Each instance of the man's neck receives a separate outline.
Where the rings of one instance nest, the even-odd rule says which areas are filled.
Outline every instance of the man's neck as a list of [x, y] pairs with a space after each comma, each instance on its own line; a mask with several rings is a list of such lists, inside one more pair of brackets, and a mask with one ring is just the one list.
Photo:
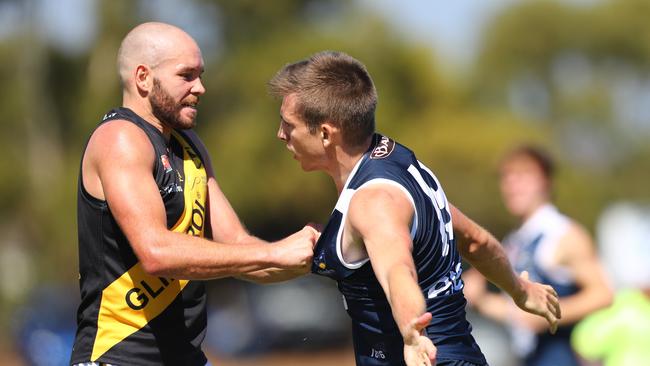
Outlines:
[[132, 101], [126, 95], [123, 99], [123, 106], [130, 109], [139, 116], [147, 122], [153, 126], [161, 132], [167, 141], [169, 141], [171, 134], [171, 128], [167, 125], [158, 119], [153, 113], [150, 104], [145, 102], [141, 100]]
[[340, 146], [335, 147], [331, 161], [333, 161], [335, 165], [330, 169], [327, 172], [332, 178], [340, 195], [350, 175], [357, 164], [363, 157], [372, 142], [372, 136], [368, 138], [367, 142], [355, 148], [347, 148]]
[[535, 215], [540, 209], [550, 203], [548, 200], [542, 200], [533, 205], [531, 209], [520, 218], [522, 225], [529, 221], [529, 219]]

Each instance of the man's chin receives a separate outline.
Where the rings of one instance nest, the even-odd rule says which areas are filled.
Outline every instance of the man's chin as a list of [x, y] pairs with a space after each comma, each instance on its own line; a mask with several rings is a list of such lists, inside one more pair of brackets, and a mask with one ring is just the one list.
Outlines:
[[305, 165], [301, 163], [301, 169], [305, 172], [311, 172], [317, 170], [315, 167], [307, 165]]
[[184, 130], [191, 129], [195, 127], [196, 125], [196, 120], [194, 119], [180, 119], [176, 121], [174, 128]]

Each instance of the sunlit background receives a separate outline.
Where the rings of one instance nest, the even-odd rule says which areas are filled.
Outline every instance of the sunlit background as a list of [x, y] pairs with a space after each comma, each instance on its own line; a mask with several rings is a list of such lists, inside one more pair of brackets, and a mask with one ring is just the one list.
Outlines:
[[[650, 0], [571, 1], [459, 0], [455, 1], [339, 0], [210, 1], [206, 0], [0, 0], [0, 107], [3, 131], [0, 144], [0, 365], [64, 365], [68, 361], [75, 325], [77, 298], [76, 184], [81, 152], [89, 134], [106, 111], [122, 102], [115, 62], [121, 38], [137, 23], [156, 19], [180, 26], [197, 39], [204, 52], [206, 93], [199, 107], [198, 130], [211, 153], [219, 183], [244, 223], [256, 235], [269, 240], [279, 239], [310, 221], [325, 221], [337, 197], [333, 184], [321, 173], [304, 174], [276, 138], [279, 103], [268, 96], [265, 82], [282, 66], [324, 49], [343, 50], [366, 64], [379, 92], [378, 129], [415, 150], [421, 160], [435, 171], [452, 202], [500, 238], [516, 225], [500, 203], [495, 166], [502, 153], [521, 142], [535, 142], [550, 149], [560, 163], [555, 198], [560, 209], [585, 225], [595, 237], [616, 286], [639, 279], [621, 263], [650, 257]], [[353, 365], [348, 319], [334, 283], [309, 276], [294, 282], [263, 287], [229, 279], [209, 282], [209, 331], [204, 346], [216, 365], [305, 365]], [[513, 365], [503, 329], [472, 315], [479, 342], [494, 365]]]

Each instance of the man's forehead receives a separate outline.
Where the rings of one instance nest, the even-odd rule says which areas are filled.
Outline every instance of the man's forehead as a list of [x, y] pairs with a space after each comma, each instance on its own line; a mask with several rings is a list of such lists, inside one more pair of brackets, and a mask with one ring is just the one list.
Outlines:
[[295, 93], [292, 93], [285, 95], [282, 100], [282, 104], [281, 109], [287, 109], [294, 110], [298, 101], [297, 94]]
[[297, 113], [296, 109], [298, 105], [298, 99], [296, 94], [292, 93], [287, 95], [283, 97], [282, 104], [280, 110], [280, 116], [283, 120], [288, 121], [297, 122], [301, 122], [298, 114]]
[[501, 172], [511, 171], [515, 171], [519, 172], [524, 171], [534, 171], [541, 170], [538, 163], [532, 158], [528, 156], [524, 155], [520, 155], [511, 157], [502, 163], [500, 168]]
[[190, 63], [179, 62], [174, 65], [174, 68], [179, 72], [192, 72], [196, 71], [203, 72], [204, 70], [204, 65], [202, 61], [201, 62], [197, 62], [189, 64]]
[[170, 67], [176, 71], [194, 71], [198, 70], [203, 71], [204, 63], [201, 54], [177, 53], [175, 52], [170, 54], [158, 64], [162, 66]]
[[186, 36], [182, 37], [178, 37], [166, 39], [162, 37], [158, 41], [158, 43], [153, 45], [153, 53], [162, 58], [168, 60], [190, 64], [191, 63], [203, 63], [202, 53], [199, 47], [191, 38]]

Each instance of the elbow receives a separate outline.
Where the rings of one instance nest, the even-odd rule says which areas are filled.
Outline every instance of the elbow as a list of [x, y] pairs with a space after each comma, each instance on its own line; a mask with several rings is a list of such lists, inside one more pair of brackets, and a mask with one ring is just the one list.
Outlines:
[[168, 271], [164, 267], [161, 263], [153, 260], [148, 260], [146, 261], [141, 261], [144, 272], [149, 275], [157, 277], [168, 277], [169, 275]]
[[485, 249], [488, 245], [490, 240], [490, 234], [485, 230], [476, 228], [478, 229], [471, 235], [466, 236], [467, 245], [463, 247], [461, 254], [468, 259], [473, 259], [481, 256]]
[[142, 248], [136, 252], [138, 258], [145, 273], [152, 276], [161, 277], [169, 276], [170, 275], [167, 263], [164, 259], [165, 258], [164, 251], [156, 244], [154, 240], [148, 240], [138, 247]]
[[482, 251], [484, 243], [478, 242], [470, 242], [472, 243], [468, 244], [464, 251], [464, 256], [468, 257], [470, 259], [474, 258], [478, 256], [479, 256]]
[[167, 269], [164, 264], [162, 260], [156, 254], [149, 253], [141, 258], [140, 261], [143, 269], [145, 273], [149, 275], [158, 277], [162, 277], [167, 275]]

